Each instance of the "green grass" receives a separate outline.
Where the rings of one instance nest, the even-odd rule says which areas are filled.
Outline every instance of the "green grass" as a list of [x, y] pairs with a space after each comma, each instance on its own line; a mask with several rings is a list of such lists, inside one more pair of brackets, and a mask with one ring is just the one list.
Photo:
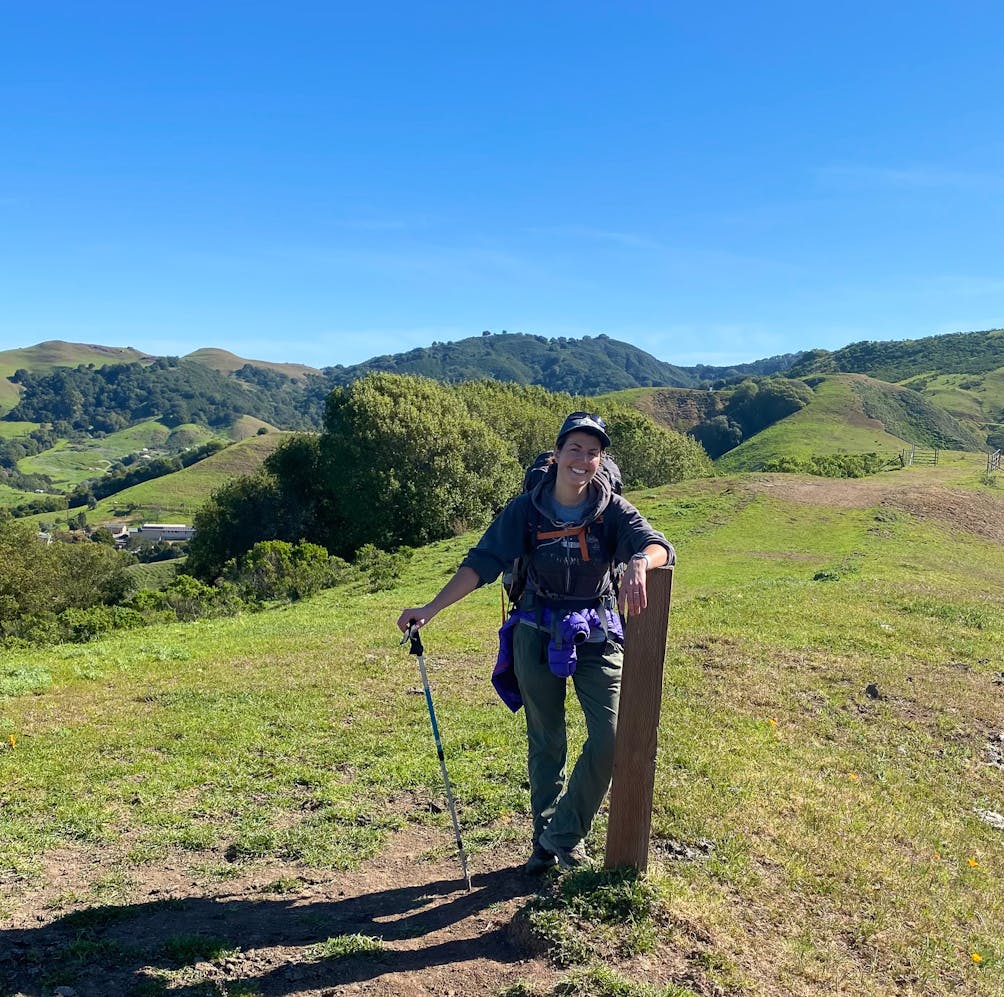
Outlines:
[[335, 959], [361, 955], [374, 955], [387, 951], [382, 939], [358, 934], [331, 937], [323, 942], [310, 947], [307, 951], [307, 957], [313, 959]]
[[88, 518], [98, 522], [118, 517], [120, 510], [128, 510], [128, 517], [134, 521], [143, 520], [159, 522], [190, 522], [194, 513], [212, 492], [235, 476], [252, 473], [259, 468], [265, 457], [275, 449], [283, 438], [282, 434], [249, 437], [198, 463], [167, 476], [141, 483], [100, 501]]
[[39, 473], [48, 475], [57, 487], [69, 489], [86, 480], [102, 476], [116, 460], [146, 448], [174, 450], [173, 442], [184, 432], [187, 445], [197, 445], [216, 438], [215, 434], [204, 427], [188, 426], [172, 430], [156, 420], [150, 420], [100, 438], [95, 437], [80, 441], [61, 441], [51, 449], [19, 461], [19, 469], [24, 473]]
[[7, 379], [10, 375], [0, 370], [0, 415], [9, 411], [17, 405], [20, 397], [18, 387]]
[[164, 561], [145, 563], [139, 563], [129, 566], [126, 571], [129, 578], [132, 591], [164, 589], [176, 576], [178, 566], [183, 563], [183, 559], [173, 559]]
[[948, 412], [983, 437], [990, 430], [999, 429], [1004, 420], [1004, 367], [984, 374], [957, 374], [927, 375], [918, 379], [923, 382], [922, 395]]
[[[273, 434], [249, 437], [191, 466], [169, 475], [138, 484], [99, 501], [95, 509], [85, 512], [89, 524], [98, 525], [118, 520], [133, 522], [179, 522], [190, 523], [195, 512], [215, 490], [237, 475], [253, 473], [284, 438], [283, 434]], [[49, 513], [28, 517], [33, 521], [49, 524], [66, 522], [67, 513]], [[71, 510], [71, 516], [81, 510]]]
[[39, 428], [41, 424], [21, 421], [7, 421], [0, 419], [0, 438], [11, 439], [21, 436], [25, 436], [32, 431]]
[[[677, 544], [679, 553], [664, 686], [649, 880], [657, 905], [596, 881], [576, 892], [569, 876], [557, 883], [550, 926], [579, 922], [595, 927], [575, 935], [582, 966], [548, 993], [633, 994], [739, 993], [743, 994], [998, 995], [1004, 988], [1004, 837], [976, 815], [976, 809], [1004, 811], [1004, 771], [987, 762], [992, 737], [1000, 731], [1000, 648], [1004, 642], [1004, 547], [945, 523], [873, 500], [875, 480], [839, 483], [859, 496], [858, 504], [807, 502], [755, 478], [734, 477], [643, 491], [632, 498]], [[399, 645], [394, 622], [402, 606], [422, 604], [445, 581], [472, 541], [464, 536], [417, 551], [395, 590], [368, 594], [361, 584], [324, 593], [303, 604], [240, 618], [131, 631], [99, 642], [9, 654], [0, 665], [0, 743], [16, 742], [0, 752], [0, 904], [17, 905], [53, 849], [69, 847], [106, 858], [93, 894], [126, 897], [149, 863], [181, 862], [206, 889], [219, 888], [210, 868], [264, 866], [262, 882], [284, 882], [268, 868], [353, 867], [366, 862], [407, 822], [435, 822], [449, 854], [449, 819], [415, 664]], [[426, 654], [466, 845], [476, 865], [526, 847], [528, 819], [523, 718], [506, 712], [489, 688], [499, 593], [491, 586], [444, 612], [425, 631]], [[902, 486], [904, 495], [977, 481], [976, 471], [960, 460], [883, 477], [882, 487]], [[632, 960], [662, 961], [669, 952], [691, 975], [643, 985]], [[694, 862], [675, 861], [667, 842], [694, 843], [708, 841]], [[584, 736], [578, 710], [571, 709], [572, 741]], [[588, 846], [602, 854], [602, 818]], [[1004, 494], [979, 492], [1004, 510]]]
[[20, 505], [29, 501], [36, 497], [33, 492], [14, 489], [0, 484], [0, 506], [9, 507]]

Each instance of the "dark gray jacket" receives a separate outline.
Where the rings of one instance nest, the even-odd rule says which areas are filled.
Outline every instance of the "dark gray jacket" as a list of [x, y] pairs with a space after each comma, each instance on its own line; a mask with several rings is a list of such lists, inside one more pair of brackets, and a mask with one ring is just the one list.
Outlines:
[[611, 566], [628, 560], [651, 543], [666, 547], [671, 565], [675, 560], [675, 551], [663, 534], [653, 528], [627, 500], [613, 493], [605, 476], [597, 475], [590, 484], [589, 493], [593, 503], [579, 524], [556, 523], [550, 510], [549, 493], [553, 493], [556, 472], [553, 468], [533, 490], [518, 495], [499, 513], [476, 546], [470, 550], [462, 564], [473, 569], [483, 584], [492, 582], [519, 556], [528, 560], [528, 592], [535, 592], [546, 604], [574, 608], [595, 605], [612, 591]]

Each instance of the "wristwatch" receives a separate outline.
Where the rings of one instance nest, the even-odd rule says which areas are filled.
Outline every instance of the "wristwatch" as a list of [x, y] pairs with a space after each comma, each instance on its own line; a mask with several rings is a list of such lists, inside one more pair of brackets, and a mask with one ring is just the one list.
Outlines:
[[643, 552], [632, 555], [631, 560], [644, 560], [646, 565], [646, 571], [651, 568], [651, 561], [649, 555]]

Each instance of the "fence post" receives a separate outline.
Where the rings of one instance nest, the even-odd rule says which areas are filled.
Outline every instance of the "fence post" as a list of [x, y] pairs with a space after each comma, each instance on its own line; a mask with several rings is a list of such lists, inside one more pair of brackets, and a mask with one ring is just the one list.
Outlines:
[[672, 590], [673, 567], [650, 570], [647, 577], [648, 607], [644, 613], [628, 619], [625, 631], [625, 651], [610, 803], [610, 811], [604, 868], [628, 866], [643, 872], [647, 869], [654, 789], [659, 719], [661, 706], [663, 674]]

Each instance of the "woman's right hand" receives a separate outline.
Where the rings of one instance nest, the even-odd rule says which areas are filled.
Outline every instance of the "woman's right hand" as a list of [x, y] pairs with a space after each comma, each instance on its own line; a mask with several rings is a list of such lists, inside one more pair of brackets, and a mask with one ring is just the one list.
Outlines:
[[399, 628], [403, 633], [411, 626], [419, 629], [432, 619], [435, 614], [428, 605], [421, 607], [406, 609], [402, 612], [397, 622]]

